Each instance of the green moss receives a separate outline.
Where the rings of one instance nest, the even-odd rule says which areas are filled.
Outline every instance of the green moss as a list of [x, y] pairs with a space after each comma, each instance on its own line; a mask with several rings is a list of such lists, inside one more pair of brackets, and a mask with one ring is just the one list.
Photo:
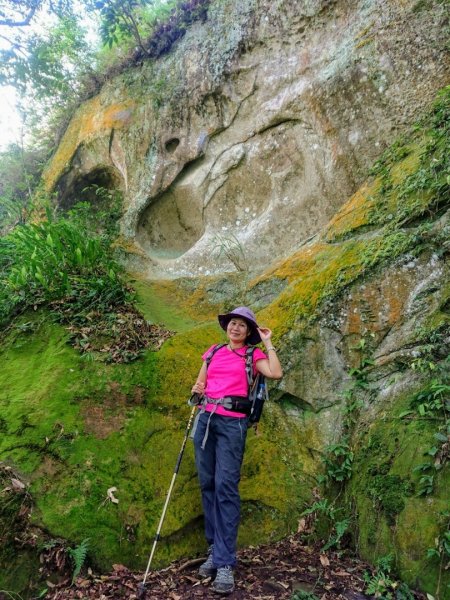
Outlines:
[[392, 399], [369, 428], [363, 424], [354, 436], [355, 452], [354, 474], [346, 490], [348, 505], [354, 506], [358, 517], [357, 545], [363, 558], [375, 563], [378, 557], [394, 552], [397, 558], [397, 570], [402, 579], [413, 587], [418, 587], [432, 594], [435, 592], [439, 565], [432, 562], [427, 563], [427, 550], [434, 546], [434, 540], [439, 534], [438, 515], [446, 506], [446, 488], [450, 479], [448, 470], [444, 469], [439, 473], [436, 488], [432, 497], [424, 498], [416, 496], [416, 476], [413, 469], [424, 460], [423, 455], [433, 444], [436, 425], [433, 420], [414, 419], [407, 421], [399, 418], [400, 414], [409, 408], [414, 389]]
[[394, 524], [396, 515], [400, 513], [405, 507], [405, 496], [411, 492], [411, 484], [402, 480], [398, 475], [378, 474], [373, 476], [373, 480], [368, 483], [368, 491], [369, 495], [374, 501], [376, 506], [380, 508], [386, 516], [387, 522], [390, 526]]
[[151, 282], [137, 279], [133, 281], [133, 286], [137, 292], [137, 306], [147, 320], [153, 323], [164, 324], [167, 328], [178, 332], [182, 332], [192, 328], [197, 322], [193, 319], [187, 317], [185, 311], [181, 310], [178, 303], [174, 301], [170, 302], [170, 295], [166, 294], [165, 295], [160, 292], [158, 286]]
[[[0, 459], [13, 464], [29, 482], [29, 490], [34, 503], [32, 524], [46, 531], [46, 535], [68, 539], [72, 545], [90, 537], [90, 558], [96, 568], [109, 569], [116, 561], [141, 569], [145, 564], [170, 483], [190, 410], [186, 402], [201, 363], [201, 355], [213, 342], [222, 340], [223, 333], [216, 323], [196, 327], [169, 339], [158, 353], [147, 352], [141, 360], [128, 365], [111, 365], [86, 361], [68, 345], [66, 330], [38, 314], [39, 326], [28, 331], [17, 328], [7, 336], [1, 348], [0, 397], [4, 434], [0, 439]], [[313, 470], [300, 427], [286, 424], [278, 407], [272, 407], [265, 416], [260, 429], [266, 432], [257, 437], [250, 431], [242, 478], [242, 501], [246, 508], [239, 543], [253, 543], [285, 534], [294, 527], [293, 507], [307, 500], [310, 487], [301, 489], [303, 468]], [[191, 555], [203, 550], [202, 511], [192, 448], [189, 442], [167, 515], [155, 563], [161, 565], [176, 557]], [[117, 505], [108, 500], [107, 489], [117, 487]]]
[[11, 546], [0, 548], [0, 592], [9, 592], [11, 596], [6, 594], [2, 597], [9, 598], [7, 597], [15, 598], [14, 593], [20, 593], [22, 598], [28, 598], [33, 590], [33, 598], [39, 589], [39, 584], [41, 589], [46, 588], [44, 580], [39, 582], [36, 575], [41, 564], [35, 551], [24, 549], [18, 554]]

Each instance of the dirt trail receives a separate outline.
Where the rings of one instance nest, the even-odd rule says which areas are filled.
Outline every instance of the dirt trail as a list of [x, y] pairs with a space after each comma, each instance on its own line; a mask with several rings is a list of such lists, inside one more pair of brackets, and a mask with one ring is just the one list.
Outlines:
[[[334, 552], [322, 553], [319, 546], [315, 547], [308, 545], [297, 534], [277, 543], [256, 548], [250, 547], [239, 552], [236, 573], [236, 590], [227, 597], [231, 600], [259, 600], [290, 599], [293, 595], [300, 600], [363, 600], [371, 597], [364, 594], [365, 587], [364, 572], [372, 574], [373, 570], [368, 565], [344, 552], [340, 557]], [[203, 580], [197, 576], [197, 569], [203, 558], [175, 562], [165, 569], [151, 572], [147, 580], [145, 599], [150, 600], [181, 600], [215, 598], [221, 597], [209, 590], [210, 579]], [[79, 577], [72, 588], [66, 583], [52, 589], [46, 597], [50, 600], [91, 599], [102, 600], [123, 598], [134, 599], [138, 598], [138, 586], [142, 579], [142, 574], [131, 572], [123, 565], [114, 565], [114, 571], [108, 575]], [[427, 600], [424, 594], [411, 592], [410, 599]], [[409, 597], [402, 595], [405, 600]]]

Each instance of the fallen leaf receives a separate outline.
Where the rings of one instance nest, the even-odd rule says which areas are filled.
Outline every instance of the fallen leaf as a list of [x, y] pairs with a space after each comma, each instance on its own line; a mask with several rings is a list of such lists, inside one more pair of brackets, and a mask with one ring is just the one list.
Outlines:
[[347, 572], [340, 569], [338, 570], [331, 573], [339, 577], [347, 577], [351, 576], [351, 574]]
[[303, 518], [299, 520], [297, 531], [299, 533], [301, 533], [306, 530], [306, 520], [307, 519]]
[[320, 555], [320, 561], [322, 565], [322, 566], [326, 567], [330, 566], [330, 562], [327, 556], [325, 555]]
[[107, 496], [109, 500], [113, 503], [118, 504], [119, 502], [119, 501], [116, 497], [115, 499], [114, 492], [118, 491], [116, 487], [112, 487], [107, 490]]
[[13, 478], [11, 478], [11, 482], [14, 489], [18, 490], [22, 490], [26, 487], [24, 483], [17, 479]]

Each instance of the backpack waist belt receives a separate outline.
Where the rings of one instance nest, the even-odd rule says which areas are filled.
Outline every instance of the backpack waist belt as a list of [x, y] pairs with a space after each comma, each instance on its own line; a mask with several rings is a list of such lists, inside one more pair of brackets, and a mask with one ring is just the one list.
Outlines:
[[216, 399], [217, 398], [211, 398], [207, 396], [204, 396], [203, 405], [204, 406], [208, 403], [223, 406], [227, 410], [247, 415], [250, 415], [251, 409], [251, 403], [247, 397], [237, 396], [229, 396]]
[[[228, 410], [241, 413], [248, 416], [251, 411], [251, 402], [246, 397], [234, 396], [223, 397], [217, 399], [204, 396], [201, 405], [201, 410], [198, 415], [199, 418], [201, 412], [205, 411], [206, 403], [214, 404], [214, 408], [209, 414], [204, 436], [201, 445], [202, 450], [204, 450], [208, 437], [211, 418], [216, 411], [218, 406], [222, 406]], [[197, 421], [194, 425], [194, 431], [197, 426]]]

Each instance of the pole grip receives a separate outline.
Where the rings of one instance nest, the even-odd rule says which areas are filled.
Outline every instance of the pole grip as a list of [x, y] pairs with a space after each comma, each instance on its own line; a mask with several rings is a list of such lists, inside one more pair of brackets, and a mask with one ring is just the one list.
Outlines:
[[178, 473], [181, 462], [184, 452], [190, 429], [191, 429], [192, 424], [196, 410], [196, 406], [193, 406], [188, 422], [186, 429], [185, 434], [179, 454], [177, 460], [174, 471], [175, 475], [176, 474]]

